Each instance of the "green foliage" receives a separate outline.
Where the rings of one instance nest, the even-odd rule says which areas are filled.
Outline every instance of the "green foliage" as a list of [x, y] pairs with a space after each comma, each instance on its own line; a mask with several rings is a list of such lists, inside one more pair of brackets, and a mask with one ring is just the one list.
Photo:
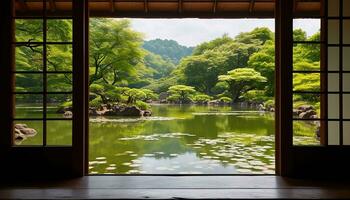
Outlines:
[[[142, 34], [131, 29], [130, 21], [125, 19], [113, 20], [100, 18], [91, 20], [90, 29], [90, 79], [91, 105], [97, 105], [114, 102], [121, 103], [138, 104], [142, 101], [157, 100], [159, 93], [169, 91], [168, 101], [183, 103], [194, 102], [205, 102], [211, 99], [211, 96], [226, 98], [230, 96], [230, 101], [236, 102], [241, 98], [250, 101], [266, 102], [274, 96], [274, 74], [275, 64], [274, 37], [272, 32], [267, 28], [257, 28], [252, 31], [240, 34], [233, 39], [226, 34], [211, 41], [202, 43], [195, 48], [182, 46], [175, 41], [158, 39], [144, 42]], [[314, 44], [295, 44], [293, 50], [293, 70], [304, 71], [320, 71], [320, 45]], [[41, 45], [21, 46], [16, 46], [16, 71], [43, 71], [43, 49]], [[72, 71], [72, 45], [55, 45], [47, 45], [47, 71]], [[43, 29], [41, 20], [32, 19], [28, 20], [16, 19], [16, 41], [21, 42], [33, 41], [38, 42], [43, 40]], [[67, 42], [72, 41], [72, 20], [60, 19], [53, 19], [48, 21], [47, 28], [47, 40], [57, 42], [62, 41]], [[320, 92], [320, 76], [316, 73], [312, 74], [294, 73], [293, 78], [293, 90]], [[43, 77], [39, 74], [16, 74], [16, 91], [42, 91], [42, 83]], [[68, 74], [50, 74], [48, 78], [48, 91], [70, 91], [72, 87], [72, 76]], [[295, 104], [306, 104], [319, 105], [319, 99], [317, 95], [301, 94], [294, 97]], [[320, 41], [320, 32], [308, 37], [305, 31], [298, 29], [293, 32], [294, 41]], [[63, 95], [50, 95], [49, 101], [57, 102], [72, 101]], [[32, 98], [33, 103], [39, 100]], [[23, 99], [24, 102], [31, 99]], [[201, 93], [196, 95], [196, 91]]]
[[275, 101], [273, 99], [269, 99], [271, 100], [268, 100], [264, 102], [264, 106], [267, 108], [271, 108], [275, 106]]
[[65, 101], [67, 102], [63, 102], [59, 107], [61, 108], [72, 107], [73, 106], [73, 102], [71, 101]]
[[140, 89], [133, 88], [130, 88], [126, 89], [123, 93], [124, 95], [128, 97], [127, 103], [129, 104], [136, 103], [137, 100], [141, 100], [146, 98], [148, 96]]
[[231, 103], [232, 101], [233, 100], [229, 97], [220, 97], [219, 100], [220, 102], [227, 103]]
[[158, 98], [158, 94], [154, 93], [152, 90], [146, 89], [141, 89], [141, 91], [145, 94], [145, 98], [143, 99], [144, 101], [153, 100], [157, 100]]
[[144, 62], [145, 66], [152, 68], [154, 70], [153, 77], [155, 79], [160, 79], [160, 78], [168, 76], [175, 67], [175, 65], [167, 60], [165, 60], [159, 55], [149, 52], [148, 51], [146, 55], [144, 58]]
[[243, 99], [244, 99], [250, 102], [254, 102], [261, 103], [267, 100], [270, 97], [267, 97], [266, 93], [265, 95], [266, 91], [264, 90], [252, 90], [248, 91], [242, 95]]
[[161, 56], [164, 60], [170, 61], [174, 64], [178, 64], [181, 59], [191, 54], [193, 50], [193, 47], [188, 47], [180, 45], [175, 41], [174, 40], [170, 40], [164, 39], [165, 40], [159, 39], [154, 39], [156, 40], [145, 41], [143, 45], [143, 48], [155, 54], [157, 54]]
[[191, 101], [192, 101], [191, 97], [193, 93], [195, 93], [196, 92], [194, 88], [194, 87], [183, 85], [177, 85], [169, 87], [168, 92], [169, 93], [171, 94], [168, 99], [170, 101], [176, 101], [180, 103], [187, 103]]
[[192, 100], [196, 103], [202, 104], [205, 103], [209, 102], [209, 101], [213, 98], [209, 96], [204, 94], [197, 94], [199, 95], [195, 95]]
[[293, 30], [293, 40], [296, 41], [307, 41], [307, 34], [304, 30], [300, 29], [297, 29]]
[[135, 105], [140, 109], [142, 110], [146, 110], [150, 108], [150, 106], [146, 103], [142, 101], [136, 101]]
[[254, 43], [262, 45], [267, 41], [269, 40], [273, 40], [274, 36], [273, 32], [270, 29], [265, 27], [260, 27], [262, 28], [256, 28], [252, 31], [247, 33], [240, 33], [235, 39], [236, 42], [250, 44], [254, 44]]
[[121, 95], [124, 89], [125, 88], [122, 88], [106, 84], [93, 84], [91, 85], [90, 86], [90, 95], [95, 95], [100, 97], [102, 103], [107, 104], [107, 103], [120, 102], [121, 100]]
[[212, 50], [218, 47], [219, 46], [229, 43], [233, 42], [233, 39], [231, 38], [226, 34], [225, 33], [222, 37], [215, 39], [209, 42], [205, 42], [197, 46], [193, 51], [193, 55], [198, 55], [202, 54], [206, 51], [208, 50]]
[[232, 98], [234, 102], [237, 102], [239, 97], [246, 92], [253, 89], [257, 88], [258, 84], [266, 82], [266, 78], [262, 76], [261, 75], [261, 74], [253, 69], [249, 68], [238, 68], [227, 72], [227, 75], [221, 75], [218, 77], [219, 81], [223, 81], [228, 83], [229, 87], [229, 90], [231, 94], [231, 98]]
[[92, 107], [96, 107], [96, 108], [100, 106], [103, 102], [101, 98], [102, 97], [96, 97], [98, 98], [94, 98], [94, 99], [89, 101], [89, 106]]
[[320, 74], [314, 73], [307, 73], [309, 74], [301, 73], [294, 73], [293, 76], [293, 90], [296, 91], [304, 91], [319, 92], [320, 90]]
[[248, 63], [248, 66], [252, 68], [261, 73], [262, 76], [266, 77], [268, 81], [266, 83], [266, 95], [271, 97], [274, 96], [274, 85], [275, 73], [274, 75], [275, 69], [275, 58], [274, 60], [275, 55], [274, 46], [274, 42], [270, 41], [267, 41], [263, 46], [260, 51], [257, 52], [250, 56]]
[[98, 83], [102, 82], [106, 84], [115, 85], [126, 82], [136, 76], [135, 65], [142, 62], [143, 52], [141, 48], [142, 40], [142, 36], [140, 33], [136, 32], [131, 29], [129, 20], [114, 20], [95, 18], [90, 21], [90, 34], [89, 38], [90, 40], [89, 44], [90, 56], [90, 85], [96, 82]]

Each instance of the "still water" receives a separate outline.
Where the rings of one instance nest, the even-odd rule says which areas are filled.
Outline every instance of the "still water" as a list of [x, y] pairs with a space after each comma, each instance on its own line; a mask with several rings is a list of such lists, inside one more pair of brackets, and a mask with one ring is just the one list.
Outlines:
[[[273, 174], [275, 166], [274, 149], [274, 113], [260, 112], [245, 108], [222, 106], [174, 105], [152, 105], [152, 117], [144, 117], [140, 118], [132, 117], [90, 117], [89, 148], [89, 174], [96, 174]], [[64, 120], [60, 121], [54, 120], [48, 122], [47, 135], [48, 145], [71, 145], [71, 122]], [[315, 126], [304, 122], [295, 125], [294, 144], [316, 144], [317, 140], [313, 136]], [[42, 140], [42, 126], [40, 121], [24, 121], [31, 127], [35, 128], [39, 133], [34, 137], [24, 141], [19, 145], [40, 145]], [[19, 108], [19, 112], [27, 116], [30, 109], [30, 115], [35, 115], [35, 109], [26, 107]], [[49, 109], [49, 115], [56, 118], [62, 116]]]

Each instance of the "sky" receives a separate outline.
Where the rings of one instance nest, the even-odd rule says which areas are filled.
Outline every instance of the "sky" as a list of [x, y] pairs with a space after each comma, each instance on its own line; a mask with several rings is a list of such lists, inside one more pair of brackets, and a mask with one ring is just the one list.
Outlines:
[[[274, 31], [274, 19], [131, 19], [132, 23], [132, 28], [137, 31], [145, 33], [145, 40], [150, 40], [158, 38], [163, 39], [171, 39], [175, 40], [180, 44], [186, 46], [195, 46], [203, 42], [211, 40], [221, 36], [225, 33], [232, 37], [234, 37], [240, 33], [250, 31], [257, 27], [267, 27], [272, 31]], [[316, 19], [299, 19], [294, 21], [294, 28], [301, 28], [306, 31], [309, 36], [317, 32], [320, 28], [320, 21]]]

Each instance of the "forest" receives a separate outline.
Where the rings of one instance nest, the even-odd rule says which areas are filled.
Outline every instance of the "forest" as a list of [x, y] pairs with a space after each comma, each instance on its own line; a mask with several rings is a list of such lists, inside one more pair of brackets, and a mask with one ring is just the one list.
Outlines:
[[[126, 19], [111, 20], [94, 18], [90, 22], [89, 50], [90, 56], [89, 61], [90, 77], [89, 81], [90, 91], [90, 106], [95, 107], [110, 103], [129, 105], [134, 105], [144, 110], [149, 109], [151, 102], [182, 104], [232, 104], [242, 102], [250, 104], [261, 104], [266, 108], [274, 106], [274, 69], [275, 65], [274, 52], [274, 34], [270, 29], [263, 27], [256, 28], [249, 32], [243, 32], [233, 38], [225, 34], [218, 38], [200, 44], [194, 47], [188, 47], [180, 45], [176, 41], [159, 39], [145, 41], [145, 35], [132, 29], [130, 20]], [[17, 19], [16, 24], [16, 41], [25, 43], [16, 46], [16, 71], [44, 71], [43, 54], [47, 54], [47, 71], [58, 72], [47, 75], [47, 91], [55, 92], [60, 91], [67, 92], [72, 90], [72, 45], [67, 43], [61, 44], [48, 44], [46, 49], [35, 43], [43, 40], [43, 33], [42, 20], [23, 20]], [[320, 46], [315, 44], [294, 44], [293, 65], [294, 71], [315, 71], [320, 69]], [[46, 40], [53, 42], [72, 42], [72, 20], [52, 20], [47, 21], [47, 32]], [[41, 73], [16, 73], [16, 91], [23, 92], [32, 92], [43, 91], [43, 78]], [[320, 74], [293, 73], [293, 86], [295, 91], [309, 91], [314, 92], [320, 90]], [[305, 105], [313, 105], [316, 109], [320, 108], [318, 95], [302, 94], [294, 95], [294, 107]], [[71, 95], [58, 95], [52, 94], [46, 99], [50, 103], [60, 103], [62, 107], [72, 106]], [[305, 31], [297, 28], [294, 32], [294, 41], [319, 41], [320, 37], [319, 32], [308, 37]], [[17, 95], [17, 101], [21, 103], [34, 103], [40, 100], [33, 96], [23, 96]]]

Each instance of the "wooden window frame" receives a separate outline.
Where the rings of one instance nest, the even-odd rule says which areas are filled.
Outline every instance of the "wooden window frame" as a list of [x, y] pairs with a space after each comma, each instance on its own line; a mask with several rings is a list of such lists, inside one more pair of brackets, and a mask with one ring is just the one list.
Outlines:
[[26, 20], [37, 19], [42, 20], [42, 35], [42, 42], [31, 42], [33, 41], [21, 42], [13, 41], [12, 44], [14, 48], [22, 46], [40, 45], [43, 49], [42, 54], [42, 61], [43, 67], [42, 71], [19, 71], [14, 68], [11, 75], [15, 77], [16, 74], [39, 74], [43, 75], [42, 85], [43, 87], [41, 92], [20, 92], [12, 91], [12, 95], [15, 97], [17, 94], [24, 95], [43, 95], [42, 104], [43, 112], [41, 118], [18, 118], [14, 116], [12, 120], [13, 122], [16, 121], [39, 121], [43, 122], [42, 129], [43, 130], [42, 145], [21, 145], [21, 147], [27, 147], [40, 146], [44, 147], [51, 146], [72, 146], [70, 145], [47, 145], [47, 121], [74, 121], [74, 116], [71, 118], [57, 118], [47, 117], [47, 103], [48, 95], [56, 94], [69, 95], [73, 95], [74, 81], [72, 84], [72, 91], [60, 92], [48, 92], [48, 74], [69, 74], [73, 75], [74, 71], [73, 66], [71, 71], [48, 71], [47, 62], [48, 64], [48, 58], [47, 49], [48, 45], [73, 45], [74, 41], [68, 42], [47, 42], [47, 21], [51, 19], [60, 19], [62, 20], [67, 19], [72, 20], [72, 17], [59, 17], [61, 18], [47, 16], [47, 11], [46, 4], [43, 0], [43, 12], [41, 17], [18, 17], [14, 16], [13, 20], [21, 19]]

